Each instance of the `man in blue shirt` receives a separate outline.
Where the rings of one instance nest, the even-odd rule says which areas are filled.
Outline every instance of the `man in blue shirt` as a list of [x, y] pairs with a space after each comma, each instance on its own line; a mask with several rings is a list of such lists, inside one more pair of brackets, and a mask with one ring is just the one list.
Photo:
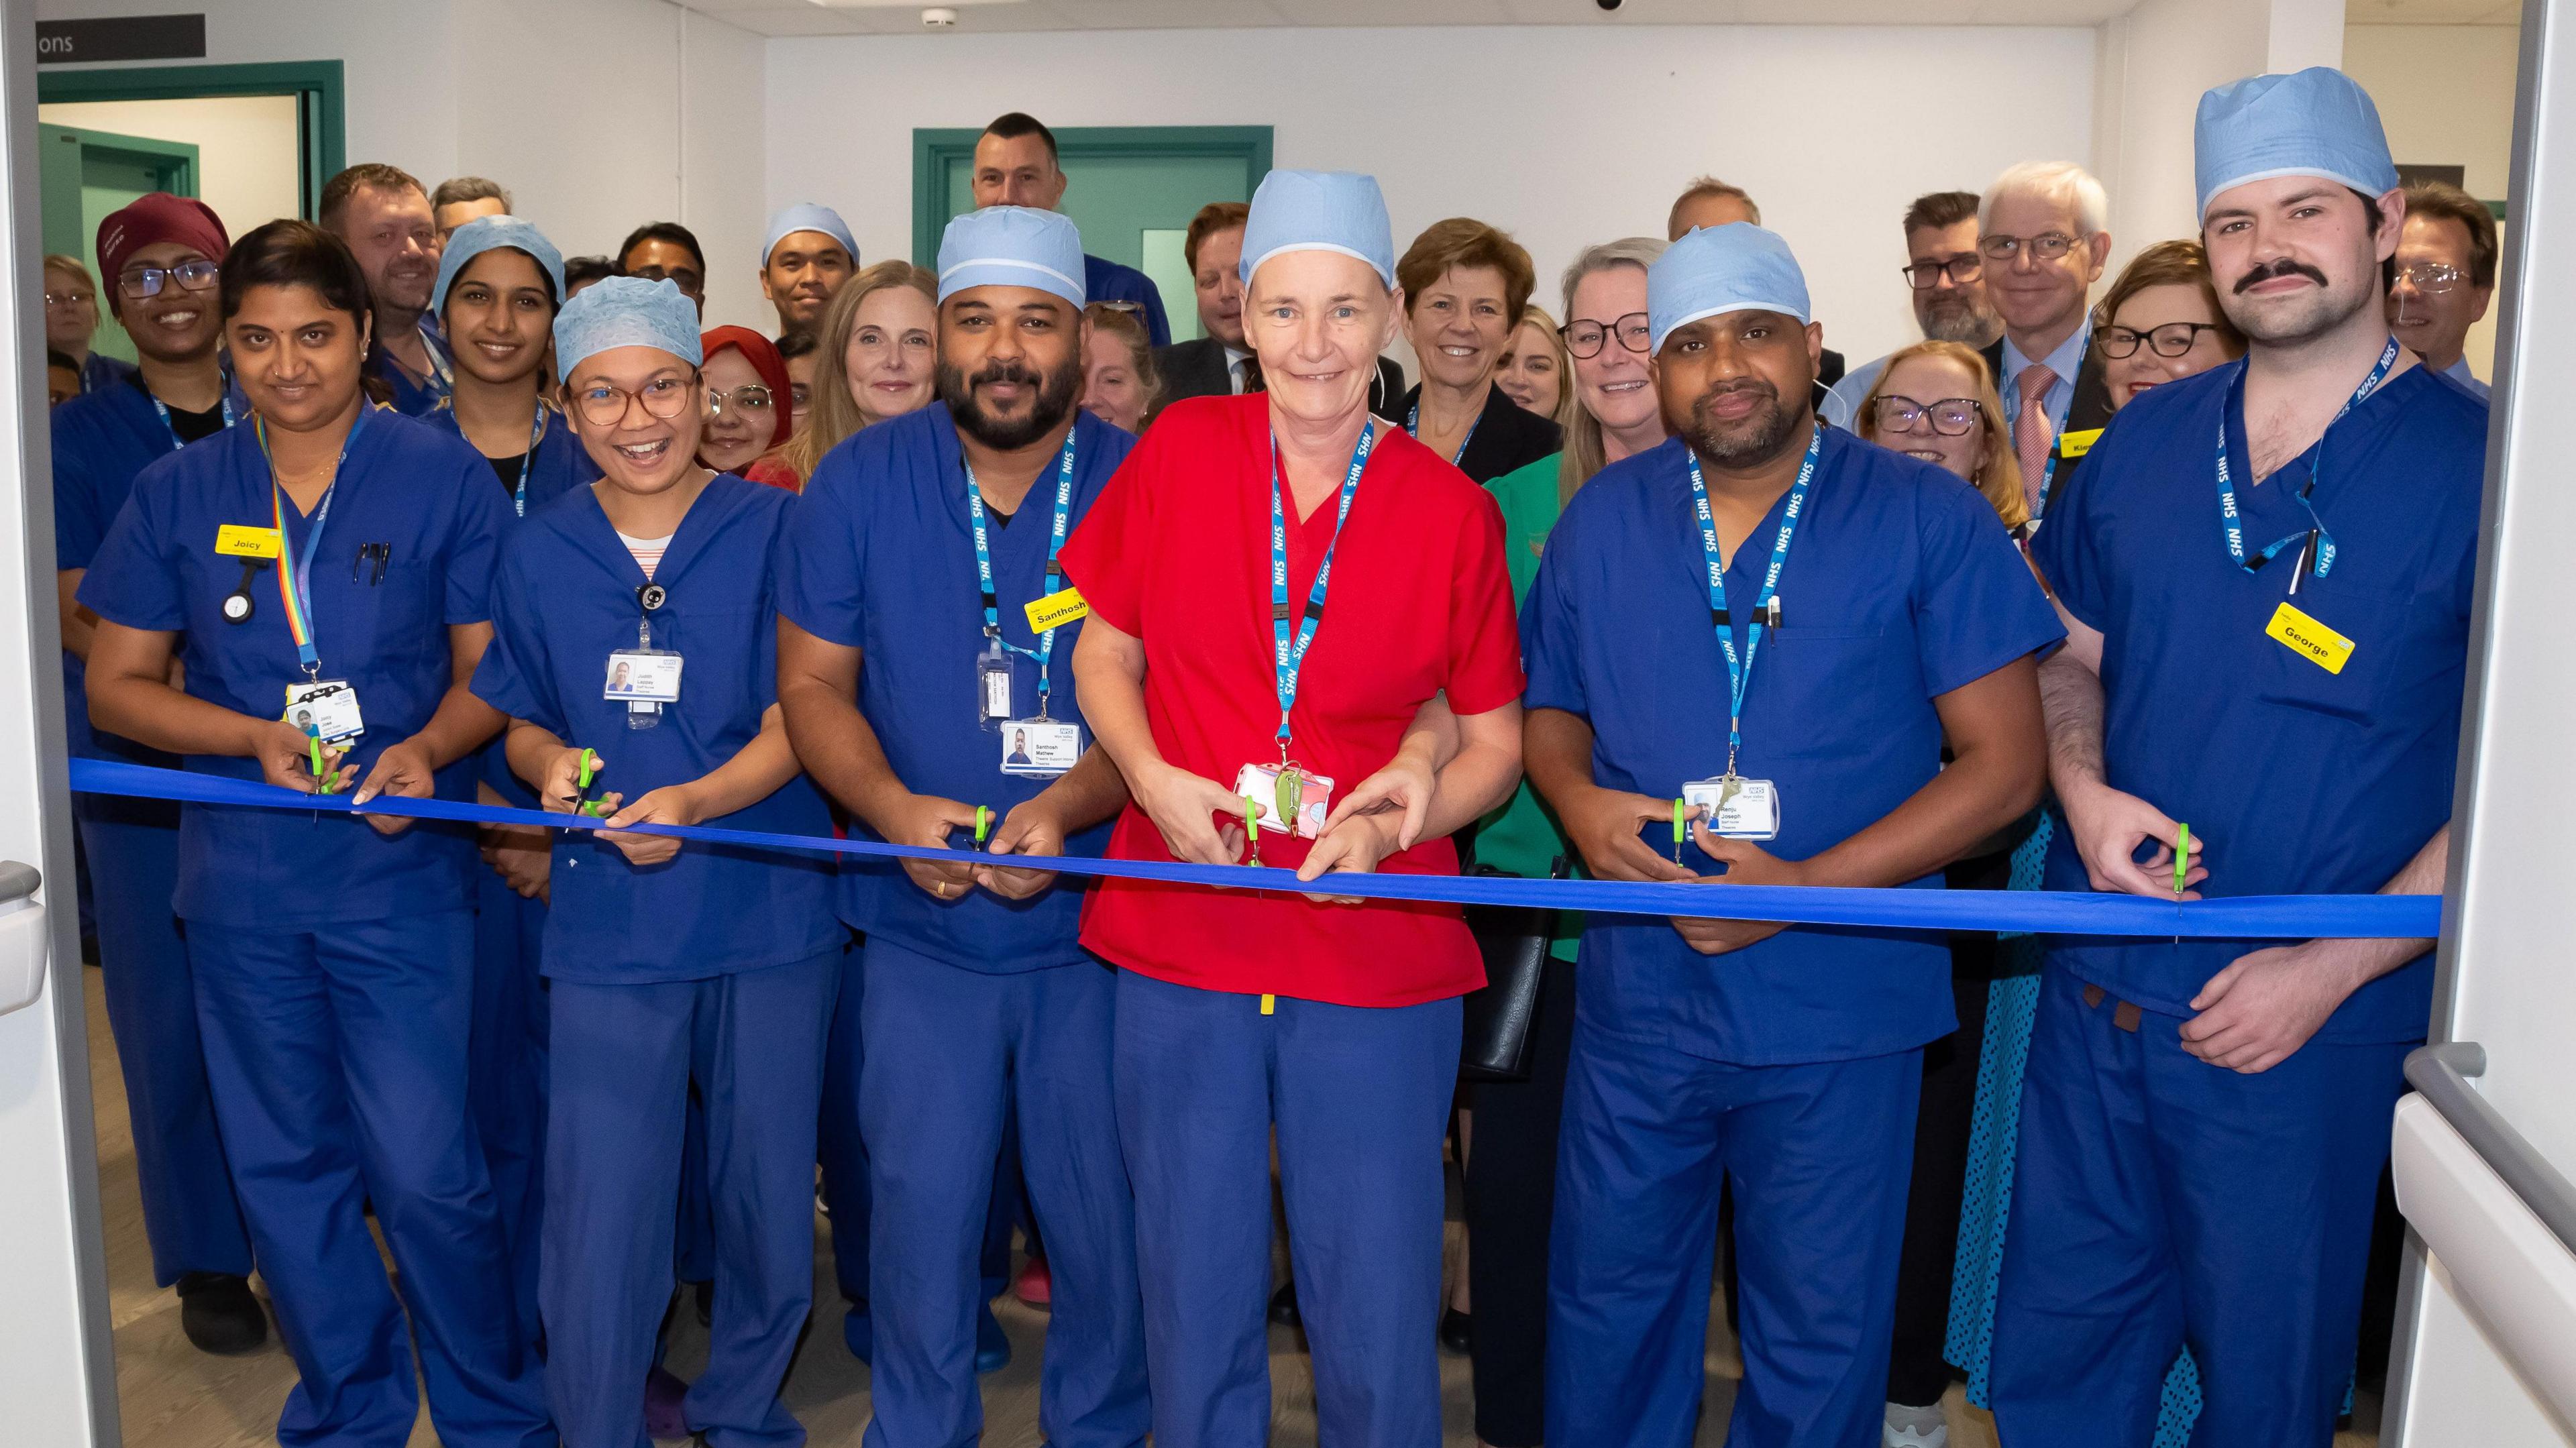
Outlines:
[[[2154, 896], [2439, 892], [2444, 877], [2480, 506], [2487, 409], [2399, 346], [2382, 308], [2406, 207], [2375, 108], [2358, 84], [2319, 68], [2240, 81], [2203, 96], [2197, 126], [2199, 204], [2217, 297], [2250, 344], [2245, 360], [2152, 391], [2121, 412], [2033, 543], [2072, 636], [2043, 672], [2053, 781], [2064, 812], [2046, 883]], [[2405, 1052], [2427, 1033], [2432, 941], [2182, 941], [2079, 938], [2052, 943], [2029, 1054], [2018, 1163], [1995, 1328], [1993, 1406], [2007, 1443], [2145, 1445], [2155, 1430], [2160, 1385], [2179, 1348], [2192, 1350], [2206, 1405], [2192, 1441], [2213, 1448], [2326, 1442], [2353, 1367], [2364, 1260]]]
[[[1049, 211], [997, 206], [952, 220], [940, 250], [938, 403], [865, 430], [817, 469], [779, 552], [779, 697], [799, 758], [866, 834], [902, 845], [983, 847], [993, 855], [1099, 855], [1126, 790], [1106, 755], [1091, 749], [1068, 668], [1084, 608], [1056, 565], [1058, 551], [1134, 441], [1076, 406], [1082, 373], [1080, 242], [1072, 223]], [[842, 919], [863, 932], [857, 1116], [870, 1161], [873, 1448], [974, 1442], [983, 1420], [975, 1377], [980, 1245], [1006, 1120], [1016, 1110], [1024, 1171], [1044, 1233], [1054, 1285], [1040, 1411], [1057, 1448], [1133, 1448], [1150, 1427], [1132, 1204], [1110, 1089], [1114, 977], [1076, 943], [1081, 891], [1050, 874], [1009, 868], [937, 861], [853, 861], [843, 866]], [[1027, 765], [1009, 757], [1012, 739], [1027, 741]]]
[[[2062, 635], [1991, 507], [1951, 474], [1816, 425], [1811, 398], [1822, 332], [1810, 322], [1804, 278], [1781, 240], [1747, 222], [1687, 234], [1648, 273], [1658, 392], [1678, 436], [1595, 476], [1555, 525], [1523, 615], [1527, 771], [1596, 876], [1617, 879], [1937, 888], [1942, 867], [2035, 804], [2044, 781], [2034, 656]], [[1879, 1434], [1923, 1045], [1954, 1030], [1946, 951], [1939, 935], [1598, 915], [1586, 917], [1551, 1249], [1547, 1441], [1558, 1448], [1676, 1448], [1691, 1441], [1697, 1415], [1720, 1182], [1735, 1189], [1746, 1376], [1727, 1441], [1764, 1448], [1875, 1441]]]
[[[1025, 113], [1011, 112], [993, 120], [979, 139], [975, 152], [971, 182], [977, 207], [1011, 206], [1058, 210], [1069, 180], [1061, 170], [1056, 139], [1048, 127]], [[1171, 344], [1169, 321], [1157, 286], [1142, 271], [1088, 253], [1081, 258], [1085, 295], [1092, 301], [1123, 305], [1139, 313], [1154, 348]]]

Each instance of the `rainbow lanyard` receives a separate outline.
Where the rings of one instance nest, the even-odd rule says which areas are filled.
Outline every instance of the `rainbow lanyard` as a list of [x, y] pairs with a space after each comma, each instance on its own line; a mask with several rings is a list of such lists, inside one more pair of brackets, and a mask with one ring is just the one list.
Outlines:
[[[311, 517], [305, 546], [292, 567], [278, 569], [278, 585], [284, 617], [306, 679], [319, 681], [318, 653], [314, 645], [310, 609], [310, 571], [325, 529], [345, 460], [364, 427], [373, 408], [363, 402], [334, 464], [332, 479]], [[253, 429], [271, 474], [273, 521], [282, 546], [289, 536], [287, 522], [288, 497], [277, 479], [263, 418], [254, 413]]]

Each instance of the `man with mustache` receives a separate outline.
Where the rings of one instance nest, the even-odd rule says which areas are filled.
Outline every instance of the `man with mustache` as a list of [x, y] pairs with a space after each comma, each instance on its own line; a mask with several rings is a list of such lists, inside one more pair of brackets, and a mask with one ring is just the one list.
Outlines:
[[[1074, 224], [1051, 211], [994, 206], [951, 221], [939, 251], [937, 403], [864, 430], [816, 469], [780, 555], [779, 696], [799, 758], [869, 836], [898, 844], [985, 849], [992, 863], [844, 861], [840, 916], [866, 937], [854, 983], [865, 992], [855, 1112], [870, 1157], [873, 1448], [975, 1442], [982, 1420], [974, 1367], [979, 1350], [979, 1252], [1005, 1120], [1016, 1109], [1025, 1179], [1045, 1230], [1053, 1291], [1041, 1414], [1058, 1448], [1130, 1448], [1149, 1426], [1132, 1200], [1116, 1127], [1110, 1076], [1114, 977], [1076, 941], [1083, 893], [1046, 872], [1010, 868], [1009, 855], [1100, 855], [1127, 791], [1107, 753], [1092, 749], [1069, 670], [1085, 607], [1058, 569], [1058, 552], [1134, 442], [1076, 405], [1083, 374], [1083, 252]], [[1021, 736], [1077, 763], [1052, 777], [1008, 762], [1008, 740]]]
[[2105, 425], [2113, 409], [2091, 342], [2092, 327], [2087, 302], [2090, 285], [2099, 280], [2111, 248], [2105, 192], [2097, 178], [2068, 162], [2031, 162], [2010, 167], [1991, 184], [1981, 199], [1978, 230], [1982, 285], [2001, 320], [2003, 335], [1983, 352], [2001, 395], [2031, 518], [2041, 518], [2055, 479]]
[[[1653, 376], [1673, 438], [1596, 474], [1557, 522], [1522, 615], [1527, 772], [1596, 877], [1629, 880], [1938, 888], [1942, 868], [2038, 802], [2045, 778], [2035, 657], [2063, 635], [1993, 509], [1950, 473], [1819, 425], [1808, 404], [1822, 342], [1799, 267], [1780, 238], [1747, 222], [1688, 233], [1648, 271]], [[1726, 1441], [1761, 1448], [1839, 1448], [1879, 1440], [1923, 1046], [1955, 1029], [1946, 946], [1922, 933], [1587, 915], [1550, 1254], [1546, 1441], [1554, 1448], [1679, 1448], [1692, 1440], [1699, 1404], [1720, 1182], [1734, 1189], [1745, 1378]]]
[[[1977, 224], [1980, 197], [1971, 191], [1930, 192], [1913, 200], [1902, 217], [1908, 261], [1902, 272], [1908, 284], [1913, 311], [1924, 339], [1953, 341], [1981, 350], [2000, 341], [2004, 325], [1985, 287]], [[1833, 386], [1823, 411], [1828, 421], [1847, 427], [1887, 363], [1883, 356], [1854, 369]]]
[[451, 394], [453, 361], [448, 345], [428, 315], [443, 245], [428, 194], [419, 181], [397, 167], [364, 162], [345, 169], [327, 181], [320, 198], [318, 221], [350, 248], [364, 271], [373, 312], [371, 341], [365, 366], [371, 387], [382, 386], [395, 409], [411, 416], [426, 416]]
[[800, 203], [783, 208], [769, 219], [760, 277], [763, 293], [777, 311], [781, 338], [811, 330], [836, 292], [858, 269], [859, 249], [845, 222], [835, 210], [818, 204]]
[[[2481, 497], [2487, 408], [2399, 345], [2383, 308], [2407, 208], [2375, 106], [2344, 74], [2317, 68], [2219, 86], [2199, 103], [2196, 173], [2203, 239], [2221, 308], [2249, 341], [2245, 359], [2151, 390], [2122, 409], [2034, 541], [2031, 558], [2053, 586], [2071, 642], [2042, 669], [2053, 781], [2064, 812], [2045, 883], [2152, 897], [2439, 892], [2445, 875]], [[2007, 1444], [2145, 1445], [2155, 1431], [2161, 1382], [2180, 1348], [2196, 1360], [2205, 1405], [2192, 1442], [2214, 1448], [2326, 1443], [2354, 1362], [2366, 1252], [2404, 1054], [2428, 1032], [2434, 942], [2068, 939], [2051, 942], [2029, 1051], [2017, 1169], [1994, 1333], [1992, 1403]]]

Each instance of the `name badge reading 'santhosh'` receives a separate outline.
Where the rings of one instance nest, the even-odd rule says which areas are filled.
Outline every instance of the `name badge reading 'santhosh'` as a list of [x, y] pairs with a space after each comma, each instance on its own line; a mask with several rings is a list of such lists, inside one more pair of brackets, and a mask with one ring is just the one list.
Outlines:
[[2279, 605], [2263, 631], [2296, 654], [2332, 674], [2340, 675], [2355, 647], [2352, 641], [2286, 601]]

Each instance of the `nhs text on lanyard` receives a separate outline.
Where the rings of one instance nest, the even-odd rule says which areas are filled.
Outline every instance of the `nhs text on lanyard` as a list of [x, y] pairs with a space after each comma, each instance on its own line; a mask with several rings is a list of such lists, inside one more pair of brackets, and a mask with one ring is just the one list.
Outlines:
[[1748, 683], [1766, 626], [1779, 626], [1778, 582], [1808, 495], [1821, 450], [1823, 427], [1816, 427], [1787, 500], [1748, 625], [1744, 652], [1738, 657], [1725, 585], [1725, 567], [1697, 451], [1687, 453], [1696, 520], [1703, 544], [1712, 622], [1728, 672], [1730, 700], [1729, 746], [1725, 774], [1684, 784], [1683, 802], [1700, 807], [1711, 833], [1721, 837], [1761, 840], [1777, 836], [1781, 811], [1774, 781], [1746, 780], [1736, 772], [1742, 739], [1741, 724]]
[[[1456, 451], [1450, 461], [1453, 466], [1459, 466], [1466, 450], [1471, 443], [1481, 419], [1481, 412], [1478, 417], [1472, 420]], [[1418, 437], [1420, 407], [1418, 401], [1408, 412], [1405, 428], [1408, 435]]]
[[[289, 566], [277, 570], [281, 605], [304, 679], [286, 686], [284, 719], [321, 745], [342, 745], [363, 735], [365, 727], [354, 688], [346, 681], [322, 679], [313, 634], [310, 574], [349, 455], [374, 410], [363, 402], [333, 466], [333, 475], [311, 515], [305, 545]], [[288, 498], [270, 455], [264, 420], [254, 416], [254, 429], [270, 471], [274, 525], [281, 543], [290, 536], [287, 526]]]
[[[2216, 448], [2216, 476], [2225, 545], [2236, 564], [2249, 573], [2259, 570], [2295, 540], [2303, 543], [2288, 592], [2295, 595], [2312, 565], [2313, 576], [2321, 580], [2328, 576], [2336, 557], [2336, 546], [2313, 507], [2311, 497], [2322, 468], [2323, 432], [2311, 449], [2309, 476], [2295, 496], [2310, 517], [2312, 528], [2283, 536], [2249, 559], [2245, 549], [2240, 512], [2230, 473], [2226, 416], [2228, 409], [2221, 409]], [[2325, 432], [2384, 383], [2397, 359], [2400, 344], [2391, 336], [2373, 368], [2329, 423]], [[2231, 388], [2236, 400], [2243, 396], [2244, 375], [2241, 369]]]
[[[1064, 774], [1079, 760], [1082, 748], [1080, 726], [1051, 720], [1051, 658], [1055, 628], [1088, 614], [1077, 593], [1059, 587], [1063, 575], [1058, 557], [1068, 532], [1076, 458], [1075, 429], [1068, 429], [1060, 456], [1046, 564], [1044, 592], [1027, 609], [1039, 645], [1033, 650], [1009, 644], [1003, 639], [989, 543], [988, 515], [971, 464], [966, 465], [966, 492], [977, 565], [986, 643], [977, 660], [977, 693], [981, 726], [1001, 734], [1003, 773], [1047, 777]], [[1034, 717], [1014, 718], [1012, 653], [1031, 659], [1039, 667], [1038, 708]]]
[[1302, 664], [1319, 627], [1340, 532], [1346, 522], [1374, 442], [1374, 420], [1363, 424], [1338, 497], [1334, 531], [1323, 555], [1305, 605], [1293, 622], [1288, 593], [1287, 514], [1275, 438], [1272, 443], [1271, 580], [1275, 687], [1281, 713], [1275, 736], [1280, 754], [1277, 764], [1247, 763], [1239, 771], [1234, 792], [1244, 799], [1253, 830], [1263, 825], [1311, 839], [1320, 836], [1336, 781], [1306, 769], [1290, 758], [1291, 720]]

